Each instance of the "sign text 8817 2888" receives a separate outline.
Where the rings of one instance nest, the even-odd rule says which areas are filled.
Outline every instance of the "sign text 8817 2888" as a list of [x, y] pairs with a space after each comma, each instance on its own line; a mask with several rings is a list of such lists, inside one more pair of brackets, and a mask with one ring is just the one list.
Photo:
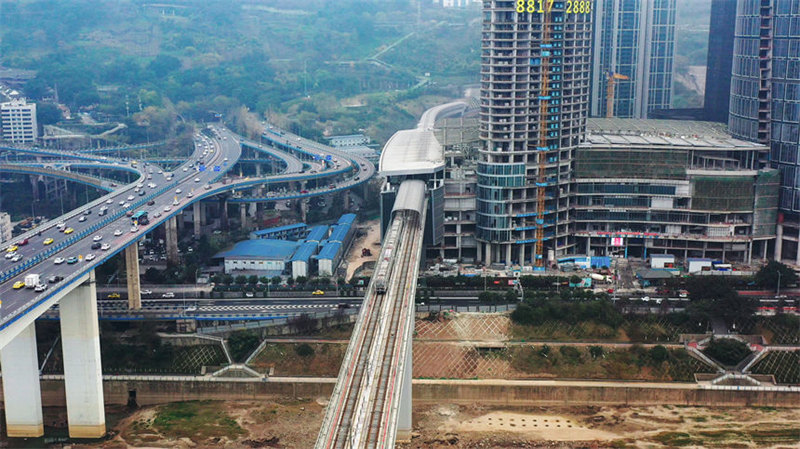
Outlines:
[[[517, 0], [516, 5], [516, 11], [519, 13], [527, 12], [528, 13], [542, 13], [551, 11], [556, 0]], [[565, 7], [565, 13], [570, 14], [590, 14], [592, 9], [592, 0], [566, 0], [566, 2], [559, 1], [559, 6]]]

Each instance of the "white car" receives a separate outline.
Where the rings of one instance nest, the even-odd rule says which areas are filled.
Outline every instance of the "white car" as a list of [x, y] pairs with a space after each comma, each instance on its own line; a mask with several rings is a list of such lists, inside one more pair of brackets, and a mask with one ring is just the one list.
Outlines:
[[86, 221], [86, 217], [84, 216], [80, 216], [78, 220], [80, 222], [84, 222]]
[[174, 298], [175, 296], [176, 295], [172, 292], [167, 292], [162, 294], [162, 298]]
[[119, 203], [120, 206], [123, 206], [125, 203], [124, 199], [123, 201], [122, 199]]
[[16, 257], [16, 252], [8, 252], [10, 253], [6, 253], [5, 258], [8, 259], [12, 259], [15, 255]]
[[57, 224], [56, 227], [59, 230], [61, 230], [65, 228], [66, 224], [65, 222], [61, 222]]
[[167, 212], [171, 211], [171, 207], [168, 205], [166, 206], [165, 206], [163, 210], [165, 211], [163, 212]]
[[92, 260], [95, 259], [95, 255], [92, 253], [90, 253], [85, 256], [85, 261], [87, 261], [87, 262]]
[[187, 195], [188, 198], [192, 198], [193, 196], [193, 192], [190, 191]]
[[107, 201], [106, 199], [106, 204], [112, 204], [113, 202], [113, 200], [112, 199], [108, 199]]
[[184, 172], [188, 172], [188, 167], [184, 167], [183, 170]]
[[159, 174], [163, 174], [163, 170], [159, 170], [158, 173]]
[[133, 201], [135, 197], [133, 195], [129, 195], [127, 198], [127, 201]]
[[20, 254], [15, 254], [15, 256], [10, 260], [13, 262], [18, 262], [22, 260], [23, 256]]
[[114, 236], [119, 236], [123, 234], [123, 231], [118, 229], [114, 231]]
[[101, 247], [102, 252], [103, 251], [106, 251], [110, 249], [110, 244], [106, 243], [103, 243]]
[[209, 190], [211, 189], [211, 185], [208, 185], [208, 184], [204, 186], [205, 190]]
[[136, 226], [132, 226], [134, 227], [131, 227], [130, 231], [131, 233], [135, 233], [138, 232], [138, 227]]
[[148, 186], [151, 189], [155, 188], [156, 186], [157, 185], [153, 183], [149, 183]]
[[139, 292], [143, 295], [148, 295], [154, 293], [150, 290], [144, 289], [146, 290], [142, 290]]
[[157, 211], [153, 213], [153, 217], [155, 218], [159, 218], [161, 215], [162, 214], [158, 211]]
[[123, 208], [127, 208], [126, 209], [131, 207], [131, 204], [129, 203], [124, 203], [123, 206]]
[[182, 190], [180, 189], [176, 189], [175, 193], [177, 194], [181, 194], [182, 192]]
[[194, 182], [198, 183], [200, 182], [200, 178], [196, 178], [195, 177]]
[[138, 185], [137, 183], [137, 188], [141, 188], [139, 189], [143, 188], [144, 184], [143, 183], [139, 183]]
[[65, 262], [65, 259], [62, 257], [56, 257], [58, 258], [54, 259], [54, 264], [59, 265]]
[[179, 205], [179, 200], [176, 198], [174, 199], [172, 204], [176, 206]]
[[93, 241], [95, 242], [99, 242], [98, 241], [102, 240], [102, 235], [97, 235], [93, 237]]
[[35, 292], [42, 292], [46, 290], [48, 286], [45, 284], [39, 284], [34, 288]]

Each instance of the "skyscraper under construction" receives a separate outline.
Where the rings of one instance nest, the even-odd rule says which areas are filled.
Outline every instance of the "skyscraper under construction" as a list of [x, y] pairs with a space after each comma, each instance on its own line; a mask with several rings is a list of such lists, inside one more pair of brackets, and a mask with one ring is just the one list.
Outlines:
[[485, 264], [521, 265], [544, 269], [554, 257], [567, 252], [571, 244], [568, 234], [568, 201], [574, 151], [584, 138], [588, 110], [591, 57], [591, 1], [543, 0], [484, 0], [483, 5], [480, 134], [483, 144], [478, 166], [477, 203], [477, 238], [479, 242], [478, 258]]

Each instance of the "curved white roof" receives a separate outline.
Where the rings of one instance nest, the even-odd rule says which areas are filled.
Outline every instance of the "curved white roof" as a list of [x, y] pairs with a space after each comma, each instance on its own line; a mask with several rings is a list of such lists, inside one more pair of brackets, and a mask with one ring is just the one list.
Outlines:
[[415, 129], [398, 131], [387, 142], [382, 152], [379, 165], [380, 174], [386, 176], [408, 175], [433, 173], [444, 168], [445, 164], [443, 147], [436, 138], [433, 131], [434, 124], [437, 119], [444, 116], [462, 112], [467, 105], [465, 101], [457, 101], [434, 107], [426, 111]]

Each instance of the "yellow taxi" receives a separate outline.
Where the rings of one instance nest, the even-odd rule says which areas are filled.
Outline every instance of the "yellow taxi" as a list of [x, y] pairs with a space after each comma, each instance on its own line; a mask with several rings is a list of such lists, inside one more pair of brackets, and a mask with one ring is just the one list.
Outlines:
[[48, 238], [43, 241], [44, 245], [49, 245], [55, 242], [53, 238]]
[[13, 288], [17, 290], [23, 288], [25, 285], [25, 283], [21, 281], [18, 281], [13, 284]]
[[6, 251], [7, 252], [9, 253], [14, 252], [18, 250], [18, 246], [16, 245], [12, 245], [7, 248]]
[[70, 234], [75, 231], [74, 230], [74, 229], [70, 227], [69, 227], [64, 230], [64, 234]]
[[312, 292], [312, 295], [324, 295], [325, 293], [324, 291], [320, 290], [316, 290]]
[[107, 295], [107, 298], [110, 299], [118, 299], [120, 298], [120, 294], [115, 292]]

